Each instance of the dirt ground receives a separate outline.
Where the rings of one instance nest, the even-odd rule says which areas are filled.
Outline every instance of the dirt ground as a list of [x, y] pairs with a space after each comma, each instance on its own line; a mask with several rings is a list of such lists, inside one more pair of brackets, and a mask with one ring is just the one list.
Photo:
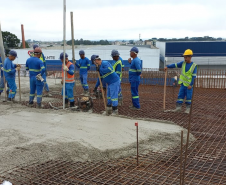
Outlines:
[[[58, 110], [29, 108], [18, 103], [3, 102], [4, 98], [4, 92], [1, 97], [0, 110], [0, 172], [10, 169], [16, 166], [21, 166], [35, 162], [43, 162], [59, 158], [76, 161], [88, 161], [105, 160], [136, 155], [136, 128], [134, 125], [135, 122], [139, 121], [139, 147], [140, 153], [144, 153], [148, 151], [163, 151], [172, 146], [177, 146], [180, 142], [180, 134], [181, 130], [187, 131], [181, 127], [171, 122], [158, 122], [138, 120], [111, 116], [105, 116], [88, 112], [78, 112], [67, 110]], [[25, 77], [21, 77], [21, 84], [22, 100], [29, 100], [29, 78]], [[61, 87], [60, 80], [48, 79], [48, 83], [52, 90]], [[15, 100], [19, 100], [18, 92]], [[48, 100], [45, 96], [43, 99]]]

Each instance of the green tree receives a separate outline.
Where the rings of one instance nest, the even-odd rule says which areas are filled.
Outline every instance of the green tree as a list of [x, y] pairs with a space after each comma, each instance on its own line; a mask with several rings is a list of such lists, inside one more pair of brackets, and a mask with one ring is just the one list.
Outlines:
[[2, 31], [2, 35], [4, 44], [5, 44], [10, 48], [14, 48], [19, 46], [17, 45], [21, 42], [20, 41], [15, 34], [13, 34], [7, 31], [3, 32], [5, 31]]
[[[25, 48], [30, 48], [27, 42], [25, 42]], [[21, 42], [20, 48], [23, 48], [23, 44]]]

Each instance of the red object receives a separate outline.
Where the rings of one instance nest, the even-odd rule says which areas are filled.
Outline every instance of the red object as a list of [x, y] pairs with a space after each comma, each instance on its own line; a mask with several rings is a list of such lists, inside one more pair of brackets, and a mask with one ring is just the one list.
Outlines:
[[135, 126], [138, 126], [138, 122], [137, 123], [136, 121]]

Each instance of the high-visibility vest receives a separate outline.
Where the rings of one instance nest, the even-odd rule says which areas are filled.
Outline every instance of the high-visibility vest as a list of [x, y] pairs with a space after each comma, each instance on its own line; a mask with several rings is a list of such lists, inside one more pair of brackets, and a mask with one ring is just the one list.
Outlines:
[[[71, 83], [75, 82], [74, 78], [74, 74], [72, 75], [70, 75], [70, 74], [66, 72], [65, 83]], [[64, 70], [63, 69], [64, 65], [62, 63], [62, 78], [64, 81]], [[68, 68], [68, 70], [70, 66], [74, 64], [70, 63], [72, 62], [68, 62], [66, 65]]]
[[[122, 61], [119, 59], [113, 66], [114, 71], [118, 74], [120, 74], [120, 81], [122, 78]], [[115, 69], [116, 71], [116, 67], [119, 63], [121, 67], [121, 72], [116, 72]]]
[[185, 73], [186, 64], [185, 60], [182, 65], [182, 70], [178, 84], [182, 84], [182, 82], [184, 86], [188, 87], [190, 84], [192, 80], [193, 73], [196, 66], [196, 65], [194, 62], [188, 71], [186, 72]]

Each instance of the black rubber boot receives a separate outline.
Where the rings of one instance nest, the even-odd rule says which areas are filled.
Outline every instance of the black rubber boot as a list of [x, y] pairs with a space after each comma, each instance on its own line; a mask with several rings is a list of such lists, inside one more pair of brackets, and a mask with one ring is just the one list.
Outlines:
[[70, 107], [75, 107], [75, 102], [70, 102]]
[[118, 107], [116, 106], [114, 107], [113, 105], [112, 110], [113, 110], [112, 113], [113, 116], [118, 115]]

